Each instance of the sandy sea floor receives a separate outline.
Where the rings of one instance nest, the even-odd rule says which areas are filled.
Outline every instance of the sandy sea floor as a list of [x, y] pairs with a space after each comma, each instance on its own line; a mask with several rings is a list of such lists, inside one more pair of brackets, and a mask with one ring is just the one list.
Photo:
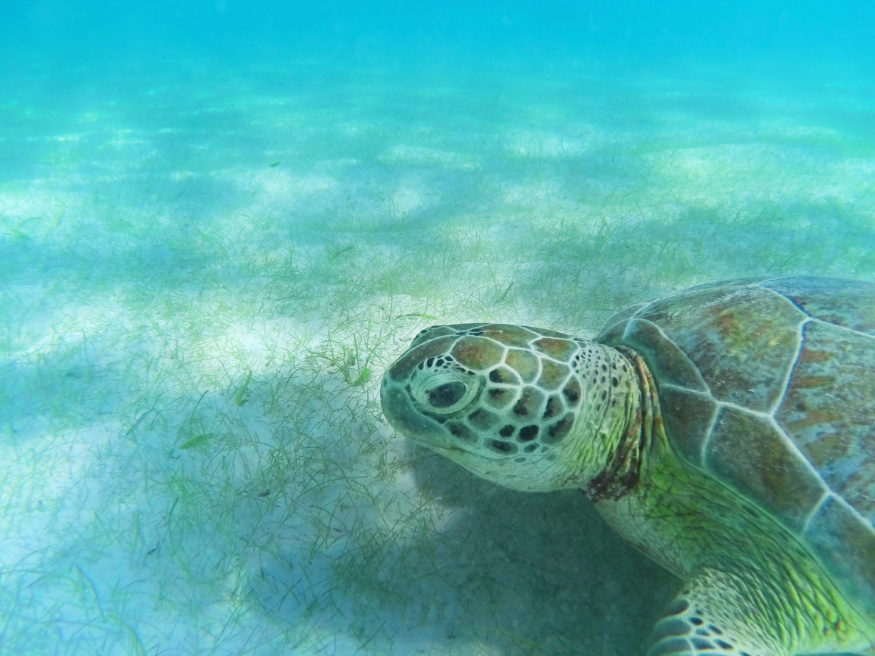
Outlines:
[[613, 311], [684, 286], [725, 277], [803, 273], [869, 278], [875, 274], [875, 132], [872, 87], [831, 74], [803, 82], [710, 70], [618, 73], [582, 61], [559, 70], [494, 67], [336, 65], [303, 59], [267, 66], [219, 69], [194, 61], [103, 72], [35, 65], [7, 80], [0, 106], [0, 521], [0, 645], [7, 654], [149, 654], [601, 655], [634, 654], [678, 583], [610, 534], [580, 494], [526, 495], [498, 489], [406, 442], [383, 421], [377, 396], [381, 371], [430, 323], [487, 320], [528, 323], [592, 336]]

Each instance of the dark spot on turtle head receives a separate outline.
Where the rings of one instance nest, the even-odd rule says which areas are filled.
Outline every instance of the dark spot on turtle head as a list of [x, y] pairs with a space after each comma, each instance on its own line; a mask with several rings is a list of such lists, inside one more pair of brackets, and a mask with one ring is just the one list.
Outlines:
[[545, 410], [543, 414], [543, 419], [549, 419], [557, 415], [562, 409], [562, 404], [558, 396], [552, 394], [548, 399]]
[[566, 437], [574, 423], [574, 416], [572, 413], [568, 413], [562, 418], [547, 428], [547, 435], [543, 440], [544, 443], [554, 444], [559, 442]]
[[521, 398], [514, 406], [513, 411], [517, 416], [524, 417], [528, 415], [528, 408], [525, 403]]
[[575, 379], [571, 379], [563, 389], [563, 394], [570, 405], [575, 406], [579, 401], [581, 392], [579, 382]]
[[544, 399], [544, 394], [540, 391], [532, 387], [527, 386], [523, 389], [521, 397], [513, 407], [514, 414], [519, 417], [534, 417], [541, 413], [541, 405]]
[[514, 444], [500, 440], [492, 440], [490, 443], [491, 448], [496, 451], [502, 453], [507, 454], [516, 453], [518, 449]]
[[489, 372], [489, 380], [494, 383], [509, 384], [515, 384], [520, 383], [518, 379], [510, 370], [505, 367], [498, 367]]
[[483, 429], [487, 429], [497, 422], [497, 417], [493, 414], [485, 409], [479, 408], [467, 416], [469, 421], [475, 428]]
[[514, 392], [510, 389], [502, 389], [494, 388], [489, 390], [488, 397], [491, 406], [498, 408], [506, 406], [515, 396]]
[[537, 438], [539, 431], [538, 426], [534, 425], [530, 425], [524, 427], [520, 429], [519, 434], [519, 440], [523, 442], [528, 442], [533, 440]]
[[447, 429], [453, 436], [461, 440], [473, 443], [477, 441], [477, 437], [464, 425], [454, 422], [448, 422], [446, 425]]
[[515, 431], [515, 427], [512, 425], [504, 425], [499, 431], [499, 435], [505, 438], [509, 438], [513, 435]]

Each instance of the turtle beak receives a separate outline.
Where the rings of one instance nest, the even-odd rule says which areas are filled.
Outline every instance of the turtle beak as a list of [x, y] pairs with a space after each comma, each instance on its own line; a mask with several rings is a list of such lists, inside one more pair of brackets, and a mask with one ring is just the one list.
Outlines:
[[406, 391], [401, 387], [390, 382], [384, 377], [381, 389], [381, 402], [383, 414], [394, 429], [416, 442], [431, 447], [435, 445], [441, 445], [447, 440], [440, 424], [417, 411], [414, 407]]

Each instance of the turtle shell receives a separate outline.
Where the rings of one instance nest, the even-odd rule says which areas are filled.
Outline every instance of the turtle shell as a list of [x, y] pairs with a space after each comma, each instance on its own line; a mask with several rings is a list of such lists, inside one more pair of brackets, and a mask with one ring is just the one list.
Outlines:
[[727, 281], [690, 288], [669, 297], [627, 309], [613, 317], [597, 340], [610, 345], [624, 344], [642, 354], [655, 377], [667, 436], [679, 456], [768, 511], [814, 553], [857, 607], [875, 616], [875, 347], [875, 284], [860, 281], [807, 277]]

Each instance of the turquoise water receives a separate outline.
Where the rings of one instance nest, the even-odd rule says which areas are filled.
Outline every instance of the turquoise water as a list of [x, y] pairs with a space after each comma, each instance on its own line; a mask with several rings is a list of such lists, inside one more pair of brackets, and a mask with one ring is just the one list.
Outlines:
[[98, 2], [4, 3], [0, 20], [0, 652], [19, 654], [605, 654], [635, 654], [679, 583], [611, 536], [579, 494], [525, 495], [497, 489], [412, 446], [388, 427], [379, 411], [378, 378], [419, 329], [431, 324], [494, 319], [592, 335], [615, 310], [694, 283], [735, 276], [811, 273], [874, 279], [875, 254], [875, 11], [870, 3], [540, 3], [447, 2], [424, 8], [408, 3], [149, 3], [129, 9]]

